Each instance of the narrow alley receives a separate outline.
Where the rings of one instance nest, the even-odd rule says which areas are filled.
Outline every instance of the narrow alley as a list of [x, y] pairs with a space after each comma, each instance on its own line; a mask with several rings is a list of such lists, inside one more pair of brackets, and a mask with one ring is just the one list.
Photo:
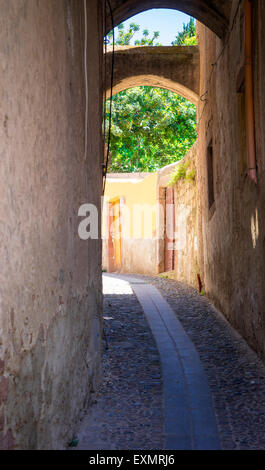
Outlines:
[[[265, 407], [265, 367], [244, 340], [212, 305], [207, 298], [198, 294], [195, 289], [183, 283], [155, 276], [103, 274], [104, 296], [104, 321], [103, 382], [99, 394], [77, 427], [75, 438], [78, 443], [76, 450], [95, 449], [110, 450], [205, 449], [242, 450], [265, 449], [264, 423]], [[168, 324], [167, 337], [162, 338], [164, 329], [150, 319], [151, 308], [147, 301], [146, 291], [160, 307], [164, 316], [173, 311], [179, 324], [174, 325], [173, 317]], [[174, 372], [174, 362], [163, 357], [172, 338], [176, 341], [176, 349], [180, 346], [182, 351], [179, 357], [180, 368]], [[175, 393], [174, 400], [170, 400], [170, 393]]]
[[0, 193], [0, 451], [61, 451], [75, 459], [79, 450], [226, 450], [265, 450], [265, 137], [265, 43], [264, 38], [265, 0], [0, 0]]

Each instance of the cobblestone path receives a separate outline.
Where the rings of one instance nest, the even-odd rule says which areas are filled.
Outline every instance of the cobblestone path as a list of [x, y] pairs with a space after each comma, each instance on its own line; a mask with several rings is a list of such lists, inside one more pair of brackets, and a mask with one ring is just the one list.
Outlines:
[[[116, 277], [104, 276], [104, 328], [106, 336], [103, 354], [103, 383], [97, 400], [88, 411], [77, 430], [76, 436], [79, 441], [78, 449], [134, 449], [163, 449], [164, 444], [163, 407], [163, 385], [158, 351], [140, 304], [128, 283]], [[192, 288], [181, 283], [157, 277], [137, 276], [133, 276], [155, 286], [162, 294], [176, 314], [186, 332], [198, 351], [212, 395], [215, 409], [222, 449], [265, 449], [264, 421], [265, 417], [265, 368], [256, 355], [213, 307], [206, 297], [202, 297]]]
[[195, 289], [182, 283], [171, 280], [145, 276], [145, 281], [155, 285], [160, 291], [173, 309], [196, 348], [198, 352], [205, 371], [214, 401], [222, 449], [227, 450], [265, 450], [265, 369], [264, 365], [242, 337], [234, 330], [219, 312], [215, 309], [207, 298], [199, 295]]
[[97, 403], [92, 406], [77, 432], [79, 443], [77, 449], [105, 449], [110, 450], [163, 449], [163, 408], [162, 385], [159, 354], [141, 307], [127, 282], [109, 277], [104, 276], [104, 331], [107, 339], [103, 342], [103, 382]]

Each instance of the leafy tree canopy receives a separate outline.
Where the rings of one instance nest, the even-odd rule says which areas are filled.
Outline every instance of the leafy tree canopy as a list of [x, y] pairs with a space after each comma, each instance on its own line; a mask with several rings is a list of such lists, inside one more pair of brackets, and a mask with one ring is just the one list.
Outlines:
[[[131, 42], [136, 32], [140, 31], [140, 26], [135, 23], [131, 23], [127, 31], [124, 29], [124, 25], [122, 22], [118, 27], [118, 37], [115, 36], [115, 45], [131, 45]], [[162, 44], [154, 43], [159, 36], [161, 34], [157, 31], [153, 32], [153, 34], [151, 37], [148, 30], [144, 29], [142, 33], [142, 38], [134, 41], [134, 45], [145, 46], [157, 46]], [[113, 29], [107, 36], [111, 44], [113, 44]]]
[[197, 44], [196, 31], [195, 20], [191, 17], [189, 23], [185, 24], [183, 24], [183, 30], [177, 34], [176, 38], [172, 43], [172, 45], [181, 46], [188, 46], [195, 45]]
[[[182, 159], [196, 139], [196, 107], [183, 98], [173, 93], [163, 89], [148, 87], [137, 87], [119, 93], [113, 97], [112, 112], [111, 143], [110, 148], [111, 160], [109, 166], [109, 172], [148, 172], [155, 171], [166, 165]], [[109, 111], [109, 101], [107, 107], [107, 118]]]

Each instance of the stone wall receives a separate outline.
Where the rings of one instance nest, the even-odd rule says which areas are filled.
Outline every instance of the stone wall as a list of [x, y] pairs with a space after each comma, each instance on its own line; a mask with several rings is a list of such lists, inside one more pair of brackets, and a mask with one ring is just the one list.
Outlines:
[[[172, 173], [174, 173], [181, 168], [186, 168], [186, 176], [178, 179], [174, 186], [175, 216], [175, 243], [176, 247], [175, 252], [175, 261], [174, 278], [179, 281], [182, 281], [197, 287], [197, 281], [198, 267], [197, 258], [198, 254], [197, 250], [198, 246], [197, 240], [198, 236], [197, 205], [196, 165], [197, 157], [197, 141], [180, 162], [168, 166], [159, 171], [158, 186], [158, 192], [162, 188], [167, 187], [171, 178]], [[163, 268], [164, 246], [164, 240], [159, 242], [158, 255], [159, 256], [158, 263], [160, 267], [160, 272], [165, 270]], [[164, 230], [164, 218], [160, 222], [161, 229]], [[195, 175], [191, 179], [189, 175]]]
[[[257, 187], [247, 176], [244, 100], [240, 79], [244, 70], [244, 1], [236, 11], [238, 1], [233, 1], [230, 23], [231, 33], [229, 39], [222, 41], [203, 26], [199, 26], [199, 43], [201, 55], [201, 95], [203, 95], [198, 111], [199, 121], [198, 128], [199, 132], [198, 187], [199, 200], [198, 217], [200, 230], [199, 245], [199, 264], [207, 294], [233, 325], [247, 340], [252, 347], [265, 359], [265, 316], [264, 312], [265, 296], [265, 271], [264, 267], [265, 251], [265, 220], [264, 216], [265, 196], [265, 163], [264, 159], [265, 141], [264, 123], [265, 119], [265, 96], [264, 87], [265, 65], [265, 44], [263, 40], [263, 27], [265, 19], [265, 6], [263, 0], [256, 0], [252, 2], [254, 14], [253, 25], [253, 47], [256, 143], [258, 174]], [[208, 187], [207, 155], [212, 154], [213, 172], [214, 203], [211, 204]]]
[[[220, 37], [223, 37], [228, 27], [228, 21], [230, 10], [232, 0], [151, 0], [112, 0], [111, 4], [112, 14], [114, 22], [114, 26], [116, 26], [133, 16], [148, 9], [157, 8], [166, 8], [179, 10], [191, 16], [195, 17], [199, 21], [206, 25]], [[108, 12], [107, 23], [108, 31], [112, 28], [111, 16]]]
[[[113, 87], [113, 95], [126, 89], [138, 86], [150, 86], [164, 88], [180, 95], [197, 105], [200, 82], [199, 78], [200, 66], [199, 51], [197, 46], [175, 46], [174, 48], [170, 46], [147, 46], [143, 47], [129, 46], [116, 46], [115, 51]], [[106, 54], [107, 70], [107, 75], [106, 79], [107, 87], [107, 98], [110, 98], [111, 79], [110, 75], [113, 51], [110, 45]]]
[[[100, 159], [102, 154], [101, 149], [101, 76], [102, 35], [101, 18], [97, 0], [87, 1], [88, 33], [88, 63], [94, 65], [88, 67], [88, 153], [85, 162], [85, 82], [84, 75], [85, 19], [83, 0], [0, 0], [0, 130], [1, 148], [0, 171], [0, 226], [1, 236], [0, 255], [1, 259], [0, 282], [1, 313], [0, 322], [0, 449], [63, 449], [72, 438], [74, 426], [81, 410], [97, 387], [100, 376], [101, 322], [101, 249], [99, 241], [83, 242], [78, 237], [78, 207], [88, 201], [100, 205], [101, 177]], [[86, 172], [89, 182], [86, 189]]]
[[[183, 165], [187, 162], [186, 178], [183, 178], [178, 181], [175, 186], [175, 223], [177, 238], [177, 248], [175, 254], [175, 279], [197, 287], [197, 275], [198, 271], [197, 258], [197, 208], [196, 173], [195, 167], [197, 152], [197, 145], [195, 144], [181, 163]], [[192, 173], [194, 175], [194, 179], [187, 176]]]

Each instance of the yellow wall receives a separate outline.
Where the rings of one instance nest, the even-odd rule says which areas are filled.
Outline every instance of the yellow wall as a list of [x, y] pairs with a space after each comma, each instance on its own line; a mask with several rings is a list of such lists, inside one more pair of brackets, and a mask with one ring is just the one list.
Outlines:
[[[156, 234], [156, 225], [157, 221], [156, 216], [157, 194], [157, 183], [158, 173], [153, 173], [137, 181], [137, 176], [132, 173], [131, 177], [125, 176], [126, 181], [119, 181], [119, 179], [107, 179], [106, 184], [105, 195], [104, 202], [113, 200], [117, 198], [121, 198], [121, 203], [125, 203], [126, 209], [123, 211], [124, 215], [122, 230], [123, 235], [127, 238], [153, 238]], [[103, 212], [103, 227], [102, 229], [103, 237], [106, 237], [106, 213]], [[146, 212], [142, 212], [145, 208]]]

